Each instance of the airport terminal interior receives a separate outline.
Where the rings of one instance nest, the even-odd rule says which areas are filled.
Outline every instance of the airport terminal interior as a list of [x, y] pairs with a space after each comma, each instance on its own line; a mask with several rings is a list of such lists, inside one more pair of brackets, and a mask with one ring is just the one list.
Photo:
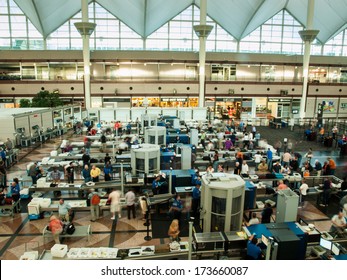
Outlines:
[[347, 64], [346, 1], [319, 1], [270, 0], [249, 2], [224, 0], [132, 1], [132, 10], [128, 1], [82, 0], [67, 4], [59, 0], [45, 6], [42, 1], [31, 1], [30, 5], [14, 0], [0, 0], [0, 183], [0, 260], [149, 259], [280, 260], [347, 260], [347, 98], [346, 94]]

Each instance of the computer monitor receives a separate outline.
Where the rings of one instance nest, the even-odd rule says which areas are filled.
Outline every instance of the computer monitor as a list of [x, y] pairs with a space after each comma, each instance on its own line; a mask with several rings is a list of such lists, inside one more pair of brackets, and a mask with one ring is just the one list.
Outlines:
[[328, 250], [331, 250], [332, 248], [332, 242], [326, 239], [322, 238], [320, 238], [320, 246]]
[[262, 244], [263, 242], [265, 246], [268, 246], [269, 244], [269, 239], [264, 235], [262, 235], [261, 240], [262, 240]]
[[340, 250], [338, 246], [337, 245], [333, 243], [332, 245], [331, 252], [335, 255], [339, 255], [340, 254]]

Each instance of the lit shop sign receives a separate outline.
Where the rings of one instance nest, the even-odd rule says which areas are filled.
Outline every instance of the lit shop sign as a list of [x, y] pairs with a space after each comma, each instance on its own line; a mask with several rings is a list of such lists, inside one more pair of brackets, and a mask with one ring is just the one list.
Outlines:
[[280, 102], [285, 103], [289, 103], [292, 101], [289, 99], [279, 99], [269, 98], [268, 102]]
[[161, 102], [187, 102], [187, 98], [161, 98]]
[[14, 101], [14, 99], [0, 99], [0, 103], [13, 103]]

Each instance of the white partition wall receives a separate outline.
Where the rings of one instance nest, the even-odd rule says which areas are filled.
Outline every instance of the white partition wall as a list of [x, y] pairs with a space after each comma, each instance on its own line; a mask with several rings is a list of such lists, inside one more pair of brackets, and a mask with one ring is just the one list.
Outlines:
[[207, 117], [207, 108], [194, 108], [193, 111], [193, 119], [197, 121], [205, 121]]
[[162, 114], [165, 116], [177, 116], [177, 109], [175, 108], [162, 108]]
[[[17, 117], [14, 118], [14, 122], [15, 129], [25, 128], [24, 134], [26, 137], [30, 136], [30, 128], [28, 115], [25, 116]], [[13, 117], [9, 117], [8, 121], [9, 121], [13, 122]]]
[[134, 121], [138, 118], [140, 121], [141, 119], [141, 115], [145, 114], [146, 113], [146, 109], [144, 108], [134, 107], [136, 108], [131, 108], [131, 120]]
[[115, 110], [112, 108], [102, 108], [98, 110], [100, 111], [99, 112], [100, 122], [105, 121], [103, 122], [108, 122], [116, 120], [115, 119]]
[[33, 131], [32, 127], [37, 126], [41, 129], [42, 127], [42, 123], [41, 114], [39, 113], [35, 113], [37, 114], [30, 114], [29, 116], [29, 120], [31, 135], [33, 132]]
[[181, 120], [188, 121], [186, 120], [191, 120], [192, 118], [192, 108], [178, 108], [178, 118]]
[[73, 109], [73, 115], [75, 119], [75, 120], [80, 121], [82, 120], [82, 110], [81, 106], [74, 106]]
[[162, 108], [156, 107], [149, 107], [148, 106], [147, 111], [148, 114], [157, 115], [157, 116], [162, 114]]
[[128, 108], [118, 108], [115, 112], [115, 120], [118, 121], [125, 122], [129, 122], [131, 120], [130, 115], [130, 109]]
[[43, 112], [41, 115], [41, 119], [42, 127], [44, 131], [48, 128], [53, 128], [53, 118], [52, 111], [47, 111], [49, 112]]

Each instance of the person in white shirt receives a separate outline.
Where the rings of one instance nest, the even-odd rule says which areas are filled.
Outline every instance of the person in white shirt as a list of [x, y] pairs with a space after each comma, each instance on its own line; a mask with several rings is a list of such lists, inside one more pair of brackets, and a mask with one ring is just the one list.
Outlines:
[[213, 145], [212, 141], [210, 141], [207, 146], [207, 150], [209, 151], [214, 150], [214, 143]]
[[331, 229], [330, 227], [330, 232], [337, 233], [337, 235], [342, 235], [347, 227], [346, 219], [345, 218], [342, 211], [340, 210], [338, 214], [334, 215], [331, 220], [332, 224]]
[[247, 161], [243, 161], [243, 163], [241, 167], [241, 174], [244, 175], [242, 174], [247, 174], [248, 176], [249, 171], [249, 167], [246, 162]]
[[218, 140], [218, 145], [219, 149], [223, 149], [224, 132], [219, 132], [217, 136]]
[[254, 211], [252, 214], [252, 218], [249, 220], [248, 225], [248, 226], [256, 224], [260, 224], [260, 221], [257, 217], [257, 215]]
[[262, 159], [262, 154], [261, 156], [260, 152], [257, 152], [254, 156], [255, 167], [255, 171], [258, 171], [258, 166], [260, 163]]
[[284, 153], [282, 157], [282, 165], [285, 165], [285, 163], [288, 167], [291, 159], [291, 155], [288, 151]]
[[134, 192], [131, 190], [129, 190], [125, 195], [126, 205], [127, 203], [127, 211], [129, 221], [131, 218], [131, 211], [133, 215], [133, 219], [136, 219], [135, 201], [136, 198]]
[[247, 147], [248, 149], [249, 141], [249, 137], [248, 133], [245, 133], [243, 137], [243, 141], [244, 147], [245, 149]]
[[305, 179], [303, 179], [302, 182], [301, 186], [299, 188], [300, 193], [301, 197], [301, 202], [303, 202], [304, 201], [307, 194], [307, 192], [309, 188], [307, 184]]

